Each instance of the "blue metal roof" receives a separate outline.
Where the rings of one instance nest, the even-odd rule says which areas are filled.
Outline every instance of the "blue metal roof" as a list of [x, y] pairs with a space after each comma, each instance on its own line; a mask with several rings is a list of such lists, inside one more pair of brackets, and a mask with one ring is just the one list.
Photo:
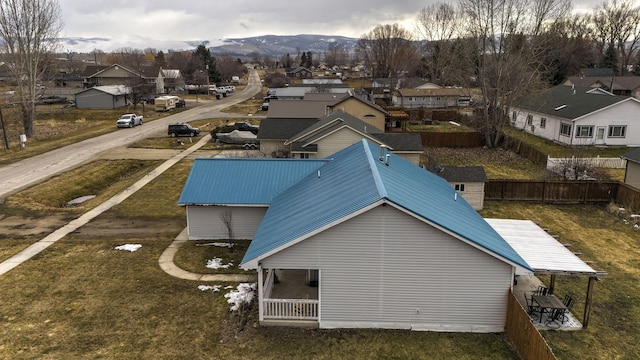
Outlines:
[[217, 158], [197, 158], [194, 163], [178, 201], [178, 205], [269, 205], [276, 194], [296, 183], [305, 176], [329, 161], [325, 159], [255, 159], [235, 158], [231, 159]]
[[[494, 229], [443, 179], [387, 151], [381, 158], [381, 148], [367, 141], [363, 140], [329, 157], [331, 160], [284, 191], [274, 198], [241, 264], [252, 261], [301, 237], [307, 235], [379, 201], [386, 200], [473, 243], [489, 252], [530, 270], [528, 265]], [[386, 155], [389, 161], [386, 166]]]

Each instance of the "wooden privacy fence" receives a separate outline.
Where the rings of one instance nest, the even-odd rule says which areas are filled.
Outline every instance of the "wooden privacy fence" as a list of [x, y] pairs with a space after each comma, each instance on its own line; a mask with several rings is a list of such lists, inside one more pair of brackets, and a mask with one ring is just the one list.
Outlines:
[[[485, 185], [485, 200], [502, 200], [535, 201], [544, 203], [563, 204], [598, 203], [608, 203], [612, 201], [618, 202], [619, 195], [618, 194], [619, 182], [571, 181], [542, 181], [520, 180], [489, 180]], [[640, 195], [638, 199], [640, 202]]]
[[638, 211], [640, 210], [640, 191], [633, 187], [623, 183], [619, 183], [616, 199], [615, 203], [629, 209], [632, 209]]
[[507, 320], [505, 328], [505, 333], [516, 349], [521, 359], [530, 360], [555, 360], [556, 358], [552, 350], [543, 337], [530, 320], [529, 316], [517, 300], [513, 293], [509, 291], [507, 307]]
[[420, 132], [420, 134], [423, 146], [428, 147], [478, 147], [482, 146], [482, 135], [478, 132]]

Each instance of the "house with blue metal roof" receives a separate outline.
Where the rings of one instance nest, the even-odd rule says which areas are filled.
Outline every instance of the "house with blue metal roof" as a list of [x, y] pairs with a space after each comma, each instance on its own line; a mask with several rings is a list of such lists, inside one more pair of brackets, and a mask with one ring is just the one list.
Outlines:
[[[248, 161], [259, 162], [253, 176], [244, 159], [226, 159], [225, 170], [212, 166], [205, 171], [192, 170], [180, 200], [183, 206], [199, 206], [199, 192], [208, 193], [213, 198], [201, 207], [228, 207], [219, 201], [234, 201], [234, 206], [260, 207], [264, 212], [240, 267], [258, 271], [259, 316], [262, 324], [279, 324], [304, 323], [322, 328], [388, 328], [441, 331], [480, 332], [502, 332], [505, 327], [507, 300], [516, 273], [532, 273], [530, 266], [445, 180], [366, 140], [362, 140], [323, 160], [291, 159], [282, 163], [276, 160], [254, 159]], [[253, 185], [265, 187], [253, 194], [239, 194], [228, 200], [223, 198], [234, 191], [234, 176], [257, 179]], [[266, 170], [270, 166], [287, 168], [291, 172], [271, 185], [259, 185], [260, 181], [268, 182], [278, 171]], [[206, 178], [230, 175], [228, 179], [207, 187]], [[234, 163], [246, 170], [234, 170]]]

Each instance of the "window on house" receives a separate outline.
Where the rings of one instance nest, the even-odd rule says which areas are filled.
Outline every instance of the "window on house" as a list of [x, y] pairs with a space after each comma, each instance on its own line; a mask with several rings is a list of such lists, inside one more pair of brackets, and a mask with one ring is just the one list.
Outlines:
[[592, 137], [593, 135], [593, 126], [577, 126], [576, 131], [576, 137]]
[[626, 126], [616, 125], [611, 125], [613, 126], [609, 126], [608, 135], [608, 137], [625, 137], [626, 133]]
[[300, 159], [307, 159], [309, 158], [309, 154], [307, 153], [300, 153]]
[[543, 128], [543, 130], [546, 126], [546, 121], [547, 119], [543, 117], [542, 117], [540, 121], [540, 128]]
[[517, 118], [517, 112], [515, 111], [512, 112], [512, 117], [511, 119], [514, 124]]
[[560, 135], [569, 136], [571, 136], [571, 124], [563, 123], [561, 123], [560, 130]]
[[533, 125], [533, 115], [529, 114], [527, 116], [527, 125]]
[[463, 192], [464, 190], [464, 186], [465, 188], [464, 184], [455, 184], [455, 190], [458, 191]]

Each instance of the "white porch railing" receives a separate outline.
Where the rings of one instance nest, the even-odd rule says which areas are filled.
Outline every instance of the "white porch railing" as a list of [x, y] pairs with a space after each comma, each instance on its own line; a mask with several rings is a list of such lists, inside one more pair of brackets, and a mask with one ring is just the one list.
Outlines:
[[318, 300], [298, 299], [269, 299], [265, 298], [263, 301], [263, 312], [264, 319], [277, 320], [318, 320]]
[[270, 297], [272, 292], [273, 286], [274, 284], [275, 270], [271, 269], [269, 269], [267, 273], [267, 276], [264, 283], [263, 296], [264, 300]]

